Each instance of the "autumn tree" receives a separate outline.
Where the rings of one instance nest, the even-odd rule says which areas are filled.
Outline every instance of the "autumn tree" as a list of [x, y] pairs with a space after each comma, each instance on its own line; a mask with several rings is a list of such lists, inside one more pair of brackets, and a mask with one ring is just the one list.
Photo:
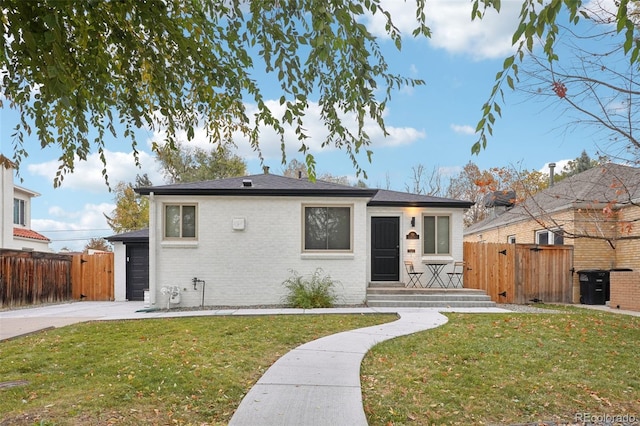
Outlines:
[[111, 245], [103, 238], [91, 238], [84, 247], [83, 252], [86, 253], [92, 250], [108, 252], [112, 251]]
[[[97, 152], [105, 165], [106, 135], [129, 140], [137, 160], [137, 127], [163, 131], [167, 138], [156, 145], [175, 148], [184, 135], [187, 141], [195, 139], [196, 129], [202, 129], [214, 148], [230, 142], [237, 133], [247, 145], [260, 153], [260, 130], [268, 126], [281, 136], [283, 159], [286, 145], [295, 144], [304, 157], [311, 176], [315, 175], [315, 162], [307, 144], [309, 136], [306, 110], [316, 104], [328, 133], [321, 146], [342, 149], [353, 163], [358, 174], [365, 172], [359, 163], [361, 155], [370, 158], [370, 138], [364, 127], [374, 122], [386, 133], [383, 114], [395, 88], [418, 85], [424, 82], [392, 73], [381, 52], [378, 40], [361, 21], [365, 16], [382, 16], [387, 34], [399, 50], [403, 40], [381, 0], [351, 1], [268, 1], [210, 0], [114, 1], [4, 0], [0, 9], [0, 66], [4, 83], [0, 87], [0, 107], [8, 106], [20, 115], [14, 125], [14, 157], [17, 166], [28, 153], [24, 141], [33, 134], [42, 148], [55, 147], [60, 151], [56, 185], [92, 152]], [[425, 0], [417, 0], [415, 35], [430, 36], [425, 14]], [[265, 89], [283, 108], [277, 114], [268, 107]], [[268, 73], [264, 88], [258, 85], [255, 74]], [[292, 127], [298, 139], [285, 141], [284, 134]]]
[[130, 183], [120, 182], [116, 185], [114, 190], [116, 207], [110, 215], [105, 215], [108, 224], [114, 232], [119, 233], [127, 232], [147, 228], [149, 225], [149, 202], [148, 197], [143, 197], [135, 192], [135, 188], [151, 186], [151, 183], [146, 174], [142, 176], [137, 176], [135, 186]]
[[519, 170], [514, 167], [496, 167], [485, 170], [481, 170], [474, 162], [469, 162], [458, 175], [451, 177], [445, 195], [450, 198], [466, 200], [476, 203], [465, 213], [464, 221], [467, 226], [485, 219], [488, 215], [487, 202], [496, 197], [504, 198], [513, 192], [512, 199], [504, 200], [515, 204], [522, 201], [548, 186], [548, 175], [535, 170]]
[[240, 157], [230, 152], [229, 146], [221, 146], [210, 151], [196, 147], [188, 147], [181, 143], [177, 143], [174, 147], [165, 146], [156, 151], [156, 158], [161, 166], [161, 170], [167, 180], [172, 183], [181, 183], [210, 180], [246, 175], [246, 162]]

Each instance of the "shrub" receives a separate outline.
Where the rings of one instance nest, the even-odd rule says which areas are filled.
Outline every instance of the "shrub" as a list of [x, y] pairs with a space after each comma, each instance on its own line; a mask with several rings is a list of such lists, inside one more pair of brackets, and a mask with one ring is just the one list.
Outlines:
[[296, 308], [310, 309], [311, 308], [323, 308], [332, 307], [337, 298], [334, 289], [335, 284], [331, 277], [322, 275], [323, 270], [319, 268], [307, 279], [301, 276], [295, 271], [290, 271], [292, 275], [282, 283], [288, 289], [289, 293], [285, 296], [284, 300], [286, 304]]

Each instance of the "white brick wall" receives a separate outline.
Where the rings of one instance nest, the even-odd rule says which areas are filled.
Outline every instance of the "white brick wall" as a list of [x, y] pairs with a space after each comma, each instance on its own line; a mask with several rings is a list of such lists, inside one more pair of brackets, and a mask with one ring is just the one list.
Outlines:
[[[202, 284], [198, 284], [195, 291], [192, 282], [194, 277], [205, 281], [205, 305], [265, 305], [280, 304], [285, 293], [282, 282], [288, 278], [292, 269], [303, 275], [309, 275], [319, 268], [341, 284], [337, 288], [341, 296], [338, 303], [352, 304], [361, 303], [365, 298], [367, 261], [366, 242], [366, 198], [339, 198], [328, 201], [332, 205], [344, 205], [353, 206], [353, 226], [355, 235], [352, 253], [327, 255], [302, 254], [302, 204], [328, 204], [327, 199], [283, 197], [192, 197], [198, 205], [198, 241], [184, 243], [158, 240], [156, 286], [157, 305], [166, 305], [166, 297], [159, 292], [163, 286], [177, 285], [183, 290], [181, 294], [181, 306], [196, 306], [202, 304]], [[162, 203], [184, 203], [184, 197], [155, 196], [156, 207], [153, 223], [158, 236], [162, 236]], [[232, 223], [234, 218], [245, 218], [245, 230], [233, 230]]]
[[[155, 208], [151, 209], [150, 226], [158, 237], [155, 251], [153, 247], [154, 238], [150, 239], [150, 268], [157, 264], [156, 272], [150, 271], [150, 290], [156, 294], [152, 301], [159, 307], [167, 306], [167, 296], [161, 294], [162, 287], [177, 285], [181, 290], [181, 306], [197, 306], [202, 304], [202, 284], [198, 283], [195, 291], [191, 280], [195, 277], [205, 281], [205, 305], [232, 306], [269, 305], [280, 304], [287, 291], [282, 284], [294, 271], [307, 277], [319, 267], [337, 283], [338, 304], [359, 304], [365, 300], [367, 284], [370, 278], [370, 219], [372, 215], [401, 217], [400, 243], [401, 247], [401, 261], [405, 259], [409, 245], [415, 244], [416, 268], [421, 270], [422, 214], [450, 214], [452, 219], [452, 254], [441, 257], [452, 261], [462, 259], [462, 211], [454, 209], [376, 208], [367, 209], [368, 199], [360, 198], [234, 197], [230, 196], [206, 197], [190, 197], [188, 201], [197, 203], [197, 242], [162, 241], [163, 229], [163, 204], [185, 203], [185, 197], [157, 196], [153, 197]], [[302, 253], [303, 206], [309, 204], [353, 207], [353, 249], [351, 253], [327, 254]], [[245, 230], [233, 230], [234, 218], [245, 219]], [[420, 234], [421, 240], [406, 240], [406, 234], [413, 229]], [[416, 217], [416, 227], [412, 228], [410, 224], [411, 217]]]

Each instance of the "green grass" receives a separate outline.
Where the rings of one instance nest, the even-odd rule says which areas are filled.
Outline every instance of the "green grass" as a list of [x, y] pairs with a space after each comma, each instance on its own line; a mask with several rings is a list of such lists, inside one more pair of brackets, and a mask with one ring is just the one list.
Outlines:
[[329, 334], [395, 320], [394, 315], [340, 315], [306, 316], [202, 317], [173, 319], [147, 319], [139, 321], [98, 322], [79, 324], [0, 343], [0, 382], [26, 380], [29, 385], [0, 389], [0, 424], [47, 425], [132, 425], [147, 424], [206, 425], [227, 423], [244, 395], [274, 361], [291, 349], [303, 343]]
[[[0, 425], [136, 425], [141, 424], [226, 425], [244, 395], [271, 364], [290, 349], [324, 335], [393, 320], [395, 316], [369, 315], [329, 315], [317, 316], [208, 317], [84, 323], [0, 343], [0, 382], [26, 380], [28, 385], [0, 389]], [[640, 416], [640, 318], [569, 308], [561, 314], [448, 314], [449, 322], [442, 327], [378, 344], [366, 357], [361, 370], [365, 409], [370, 425], [509, 424], [541, 421], [572, 422], [577, 413]]]
[[448, 314], [449, 322], [443, 327], [381, 343], [366, 355], [362, 368], [362, 383], [365, 408], [370, 425], [441, 424], [509, 424], [544, 421], [571, 423], [579, 412], [594, 415], [631, 415], [640, 420], [640, 318], [570, 308], [562, 314]]

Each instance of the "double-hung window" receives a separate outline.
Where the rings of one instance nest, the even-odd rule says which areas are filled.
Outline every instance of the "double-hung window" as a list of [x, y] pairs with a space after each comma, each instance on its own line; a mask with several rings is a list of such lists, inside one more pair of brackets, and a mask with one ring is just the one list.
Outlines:
[[196, 235], [196, 205], [169, 204], [164, 206], [164, 237], [168, 239], [182, 238], [185, 239], [195, 239]]
[[304, 218], [303, 247], [305, 251], [350, 251], [352, 247], [352, 206], [304, 206]]
[[451, 254], [450, 243], [451, 229], [450, 231], [451, 221], [450, 216], [445, 216], [427, 215], [423, 217], [423, 225], [424, 243], [423, 252], [427, 255], [434, 255]]
[[20, 199], [14, 199], [14, 200], [13, 223], [19, 225], [26, 225], [25, 216], [25, 201]]

